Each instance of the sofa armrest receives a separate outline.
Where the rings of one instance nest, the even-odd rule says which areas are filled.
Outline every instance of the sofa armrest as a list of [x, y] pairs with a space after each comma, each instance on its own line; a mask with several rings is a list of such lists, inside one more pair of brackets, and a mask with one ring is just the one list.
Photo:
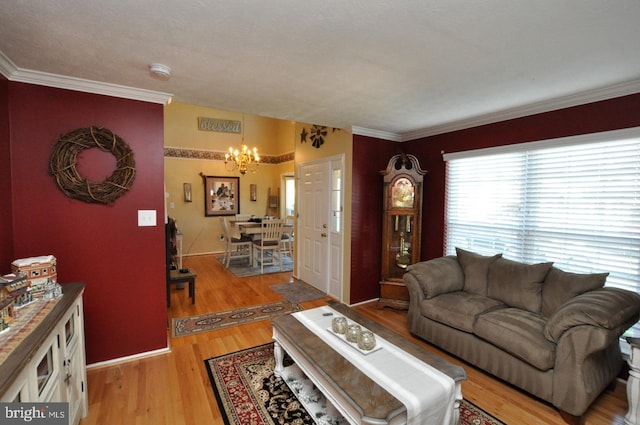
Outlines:
[[447, 256], [421, 262], [409, 266], [403, 278], [406, 284], [408, 279], [414, 280], [419, 286], [423, 293], [425, 298], [429, 299], [444, 293], [452, 292], [462, 290], [464, 283], [464, 275], [462, 269], [455, 256]]
[[553, 377], [553, 404], [560, 409], [572, 415], [581, 416], [600, 393], [617, 376], [623, 365], [619, 340], [621, 334], [640, 318], [640, 294], [615, 288], [606, 287], [578, 295], [564, 304], [551, 316], [544, 330], [546, 338], [556, 343], [556, 360]]
[[548, 321], [544, 329], [545, 337], [549, 340], [557, 343], [565, 332], [574, 327], [584, 325], [594, 326], [613, 332], [617, 338], [627, 329], [640, 319], [640, 295], [630, 291], [609, 287], [605, 287], [576, 296], [558, 308]]

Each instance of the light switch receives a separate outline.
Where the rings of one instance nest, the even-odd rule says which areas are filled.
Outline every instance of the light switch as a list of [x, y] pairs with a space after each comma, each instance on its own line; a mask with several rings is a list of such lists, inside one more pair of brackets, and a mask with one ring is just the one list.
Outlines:
[[149, 226], [156, 226], [156, 210], [138, 210], [138, 227]]

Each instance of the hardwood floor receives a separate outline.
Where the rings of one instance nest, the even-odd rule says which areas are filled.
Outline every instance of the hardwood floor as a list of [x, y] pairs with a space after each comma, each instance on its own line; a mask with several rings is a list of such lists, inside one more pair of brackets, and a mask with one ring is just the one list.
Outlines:
[[[204, 359], [271, 342], [271, 327], [267, 320], [189, 336], [171, 338], [168, 330], [170, 352], [150, 357], [88, 370], [89, 414], [81, 421], [82, 425], [130, 424], [135, 425], [184, 424], [223, 424], [204, 364]], [[353, 307], [358, 311], [453, 363], [463, 365], [468, 375], [462, 387], [463, 396], [509, 425], [564, 424], [554, 408], [450, 356], [425, 342], [412, 337], [406, 329], [406, 313], [389, 309], [378, 310], [373, 302]], [[172, 289], [171, 308], [167, 309], [168, 323], [175, 318], [283, 300], [281, 296], [269, 289], [270, 285], [288, 282], [292, 273], [281, 273], [238, 279], [217, 262], [212, 255], [187, 257], [183, 265], [197, 271], [196, 292], [196, 304], [192, 305], [186, 290]], [[605, 391], [586, 414], [586, 424], [598, 425], [611, 424], [623, 424], [627, 408], [625, 382], [620, 380], [614, 391]], [[326, 304], [327, 298], [301, 303], [307, 309]]]

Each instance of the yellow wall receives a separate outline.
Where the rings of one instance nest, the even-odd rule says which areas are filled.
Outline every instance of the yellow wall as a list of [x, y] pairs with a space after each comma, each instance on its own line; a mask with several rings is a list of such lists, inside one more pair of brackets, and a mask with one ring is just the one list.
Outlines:
[[[294, 173], [293, 160], [276, 164], [261, 162], [256, 173], [247, 173], [242, 177], [238, 171], [228, 172], [222, 160], [165, 157], [165, 188], [167, 195], [167, 214], [176, 220], [177, 227], [183, 234], [183, 253], [187, 255], [223, 252], [224, 246], [220, 239], [222, 231], [218, 217], [204, 217], [204, 183], [201, 174], [208, 176], [239, 176], [240, 181], [239, 213], [250, 214], [262, 217], [267, 213], [267, 196], [270, 188], [275, 195], [280, 184], [281, 173]], [[196, 151], [225, 152], [230, 147], [239, 147], [242, 141], [242, 134], [205, 131], [198, 130], [197, 121], [198, 116], [222, 119], [244, 121], [244, 141], [251, 147], [256, 146], [261, 156], [276, 156], [290, 153], [294, 150], [293, 135], [296, 126], [290, 122], [231, 112], [175, 102], [165, 106], [164, 122], [165, 128], [165, 147], [185, 148]], [[192, 202], [184, 202], [183, 183], [192, 183]], [[249, 197], [250, 184], [257, 184], [257, 201], [251, 201]]]

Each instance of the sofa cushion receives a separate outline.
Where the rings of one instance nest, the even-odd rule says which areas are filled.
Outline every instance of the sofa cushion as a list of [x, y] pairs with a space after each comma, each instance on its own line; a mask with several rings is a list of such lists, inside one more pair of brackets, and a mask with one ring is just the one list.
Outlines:
[[444, 294], [434, 298], [422, 301], [420, 308], [422, 315], [430, 319], [447, 325], [463, 331], [471, 333], [476, 320], [479, 314], [499, 308], [507, 307], [503, 303], [483, 296], [462, 291]]
[[407, 267], [407, 273], [412, 274], [420, 285], [427, 299], [432, 298], [444, 293], [453, 292], [462, 290], [464, 282], [464, 276], [462, 270], [454, 256], [446, 256], [427, 261], [419, 262]]
[[546, 320], [538, 314], [515, 308], [505, 308], [480, 315], [475, 324], [473, 333], [479, 337], [504, 350], [544, 372], [554, 367], [555, 359], [555, 349], [556, 345], [545, 338], [544, 331]]
[[502, 254], [497, 254], [493, 256], [484, 256], [471, 252], [456, 247], [457, 258], [462, 268], [464, 275], [464, 291], [486, 296], [487, 294], [487, 280], [489, 264], [502, 256]]
[[552, 266], [542, 286], [542, 314], [546, 317], [551, 317], [556, 310], [566, 302], [580, 294], [603, 287], [605, 283], [608, 273], [587, 274], [581, 274], [566, 272]]
[[503, 258], [500, 258], [489, 264], [488, 283], [488, 288], [487, 295], [491, 298], [499, 300], [512, 307], [520, 308], [535, 313], [540, 313], [542, 304], [542, 284], [547, 274], [553, 263], [526, 264]]

